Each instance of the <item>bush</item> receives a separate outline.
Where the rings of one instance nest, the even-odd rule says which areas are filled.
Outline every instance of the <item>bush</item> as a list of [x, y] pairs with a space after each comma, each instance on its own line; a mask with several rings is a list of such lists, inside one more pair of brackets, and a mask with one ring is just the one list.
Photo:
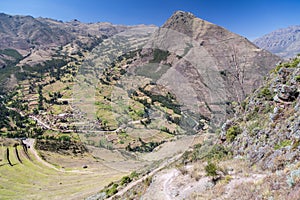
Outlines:
[[117, 193], [118, 191], [117, 186], [118, 188], [118, 184], [114, 183], [116, 184], [113, 184], [111, 188], [107, 189], [105, 192], [108, 198], [109, 197], [110, 197]]
[[242, 130], [239, 126], [235, 125], [237, 126], [233, 126], [228, 129], [226, 133], [226, 140], [230, 142], [233, 142], [237, 135], [238, 135], [243, 132], [242, 131]]
[[222, 145], [217, 144], [215, 145], [214, 145], [212, 149], [209, 151], [208, 151], [206, 156], [204, 157], [207, 159], [215, 159], [220, 160], [230, 155], [230, 152]]
[[152, 176], [147, 177], [146, 180], [145, 178], [143, 182], [146, 186], [150, 186], [150, 185], [152, 181]]
[[270, 90], [266, 87], [264, 88], [263, 88], [259, 91], [258, 98], [265, 98], [267, 100], [272, 100], [273, 98], [273, 96]]
[[139, 174], [135, 171], [134, 171], [130, 174], [130, 178], [133, 179], [137, 177], [138, 177]]
[[127, 176], [124, 176], [123, 178], [122, 176], [121, 183], [119, 184], [124, 185], [129, 183], [133, 180], [129, 177]]
[[68, 135], [67, 135], [63, 134], [65, 135], [60, 135], [59, 138], [60, 141], [71, 141], [71, 137]]
[[208, 165], [205, 166], [205, 171], [207, 176], [211, 176], [213, 177], [217, 176], [217, 172], [218, 168], [216, 164], [209, 162]]

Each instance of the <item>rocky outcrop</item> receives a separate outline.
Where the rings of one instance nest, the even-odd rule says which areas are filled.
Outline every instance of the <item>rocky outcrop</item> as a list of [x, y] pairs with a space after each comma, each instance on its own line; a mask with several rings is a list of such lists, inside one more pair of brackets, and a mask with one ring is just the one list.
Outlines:
[[[279, 65], [266, 80], [265, 84], [261, 87], [252, 95], [247, 98], [242, 106], [236, 114], [238, 116], [227, 122], [223, 127], [221, 136], [221, 140], [232, 149], [235, 155], [241, 155], [246, 157], [250, 160], [252, 164], [256, 164], [264, 169], [269, 169], [274, 171], [282, 169], [287, 165], [298, 162], [300, 153], [300, 101], [299, 93], [300, 89], [300, 56], [291, 62]], [[228, 140], [233, 134], [231, 130], [232, 126], [239, 127], [242, 131], [234, 136], [234, 141]]]
[[296, 56], [299, 52], [300, 54], [300, 26], [292, 26], [290, 27], [281, 29], [274, 31], [259, 38], [253, 41], [256, 45], [263, 49], [265, 49], [281, 57], [286, 58], [290, 58]]

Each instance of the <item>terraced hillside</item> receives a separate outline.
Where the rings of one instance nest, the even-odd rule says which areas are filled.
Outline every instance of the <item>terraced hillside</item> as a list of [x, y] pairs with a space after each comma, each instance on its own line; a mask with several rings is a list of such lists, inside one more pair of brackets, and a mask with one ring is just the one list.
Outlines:
[[[113, 180], [119, 179], [130, 172], [109, 167], [108, 163], [104, 163], [96, 160], [87, 154], [80, 157], [74, 157], [64, 158], [65, 162], [61, 164], [59, 163], [51, 164], [43, 160], [34, 148], [34, 146], [29, 146], [25, 148], [17, 143], [5, 144], [2, 143], [0, 150], [0, 172], [1, 176], [0, 187], [0, 195], [1, 199], [24, 199], [24, 197], [31, 199], [82, 199], [98, 191]], [[63, 167], [63, 165], [67, 165], [68, 161], [73, 164], [70, 166]], [[52, 155], [57, 159], [59, 158], [59, 155]], [[88, 168], [83, 168], [84, 165]]]
[[300, 98], [299, 94], [300, 88], [300, 57], [298, 56], [288, 62], [279, 64], [269, 73], [262, 86], [257, 89], [245, 99], [242, 105], [235, 107], [236, 115], [225, 123], [220, 130], [220, 134], [211, 134], [187, 151], [186, 150], [178, 160], [142, 182], [138, 183], [122, 193], [122, 197], [115, 195], [112, 199], [187, 199], [265, 199], [287, 199], [298, 200], [300, 195], [300, 167], [299, 158], [300, 144], [299, 140], [300, 126]]
[[[105, 188], [105, 195], [109, 195], [124, 188], [126, 184], [114, 184], [117, 180], [135, 170], [142, 176], [158, 168], [161, 164], [192, 147], [199, 135], [214, 133], [220, 124], [233, 114], [233, 107], [237, 104], [241, 104], [246, 95], [261, 83], [261, 79], [274, 63], [281, 59], [258, 48], [245, 39], [218, 26], [197, 18], [193, 14], [178, 11], [160, 28], [149, 26], [120, 27], [107, 24], [93, 24], [85, 25], [77, 21], [64, 23], [48, 19], [19, 18], [37, 22], [48, 30], [58, 29], [74, 32], [74, 40], [57, 44], [46, 56], [39, 50], [27, 57], [15, 50], [3, 50], [1, 54], [14, 57], [8, 65], [1, 69], [6, 81], [0, 97], [1, 120], [0, 129], [1, 136], [11, 138], [34, 138], [37, 144], [28, 150], [31, 160], [27, 157], [20, 145], [16, 147], [19, 153], [20, 161], [16, 155], [11, 154], [14, 150], [13, 144], [3, 144], [3, 164], [0, 170], [5, 169], [8, 173], [3, 172], [4, 179], [0, 180], [5, 190], [2, 195], [10, 194], [12, 198], [21, 198], [20, 194], [33, 198], [67, 199], [80, 198], [95, 194], [106, 185], [113, 186], [112, 190]], [[15, 188], [7, 186], [5, 182], [18, 182]], [[33, 179], [26, 176], [35, 172]], [[16, 177], [27, 177], [19, 181]]]

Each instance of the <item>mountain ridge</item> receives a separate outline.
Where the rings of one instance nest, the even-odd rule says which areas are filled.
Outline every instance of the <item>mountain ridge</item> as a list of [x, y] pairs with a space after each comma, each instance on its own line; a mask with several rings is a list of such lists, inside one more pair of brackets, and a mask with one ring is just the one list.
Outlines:
[[259, 38], [252, 42], [261, 48], [262, 48], [270, 51], [277, 55], [287, 59], [288, 58], [292, 58], [296, 56], [300, 51], [300, 25], [296, 25], [294, 26], [290, 26], [286, 28], [282, 28], [274, 31]]

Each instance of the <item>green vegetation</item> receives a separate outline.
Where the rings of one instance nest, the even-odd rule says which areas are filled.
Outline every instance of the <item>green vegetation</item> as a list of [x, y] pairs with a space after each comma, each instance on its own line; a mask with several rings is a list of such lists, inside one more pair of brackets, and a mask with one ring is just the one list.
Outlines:
[[112, 184], [108, 186], [110, 187], [105, 190], [106, 196], [107, 198], [112, 196], [118, 192], [118, 189], [117, 189], [119, 185], [116, 183], [110, 183]]
[[290, 140], [284, 140], [274, 146], [274, 149], [277, 150], [291, 145], [292, 141]]
[[146, 178], [143, 182], [146, 186], [150, 186], [151, 182], [152, 182], [152, 178], [154, 177], [150, 176]]
[[160, 63], [161, 61], [165, 61], [170, 54], [170, 52], [169, 51], [165, 51], [160, 49], [154, 49], [153, 54], [153, 59], [149, 62], [152, 63]]
[[226, 140], [229, 142], [233, 142], [237, 135], [238, 135], [242, 133], [242, 130], [239, 126], [235, 125], [236, 126], [231, 126], [226, 132]]
[[213, 177], [217, 176], [217, 173], [218, 167], [215, 163], [209, 162], [208, 163], [205, 167], [205, 171], [207, 176], [211, 176]]
[[9, 118], [8, 120], [9, 110], [5, 107], [7, 106], [3, 105], [3, 100], [0, 96], [0, 131], [3, 128], [8, 126], [9, 124]]
[[135, 69], [135, 73], [140, 76], [142, 76], [150, 78], [154, 81], [157, 81], [162, 75], [166, 73], [169, 68], [170, 70], [170, 66], [168, 65], [159, 65], [150, 63], [150, 64], [143, 65], [138, 67]]
[[123, 176], [125, 177], [122, 177], [120, 184], [120, 185], [124, 185], [129, 183], [133, 180], [128, 176]]
[[160, 130], [167, 133], [171, 134], [175, 134], [175, 131], [171, 132], [170, 129], [164, 126], [163, 127], [162, 126]]
[[287, 68], [293, 68], [297, 67], [297, 66], [300, 62], [300, 58], [296, 58], [298, 57], [294, 58], [292, 61], [284, 63], [283, 63], [277, 66], [276, 67], [274, 70], [275, 73], [278, 73], [280, 69], [284, 67]]
[[254, 137], [261, 128], [260, 121], [251, 121], [248, 126], [247, 129], [249, 132], [250, 136]]
[[260, 109], [258, 106], [255, 106], [253, 110], [249, 111], [249, 112], [246, 116], [246, 120], [249, 121], [257, 119], [258, 115], [258, 113]]
[[139, 175], [136, 171], [133, 171], [132, 173], [131, 171], [130, 178], [133, 179], [139, 176]]
[[214, 144], [211, 142], [207, 141], [202, 144], [198, 144], [194, 146], [194, 150], [192, 152], [188, 151], [184, 152], [182, 160], [183, 164], [186, 164], [190, 162], [195, 162], [200, 160], [205, 161], [219, 161], [221, 160], [230, 158], [231, 153], [229, 149], [225, 148], [223, 145], [219, 144]]
[[263, 98], [270, 101], [273, 100], [273, 95], [271, 91], [270, 91], [268, 87], [265, 87], [261, 89], [258, 94], [258, 98]]
[[138, 89], [152, 99], [152, 103], [157, 102], [161, 103], [162, 105], [163, 106], [172, 110], [173, 110], [173, 112], [180, 115], [181, 113], [181, 105], [179, 105], [176, 101], [175, 97], [171, 93], [167, 93], [169, 94], [165, 96], [161, 95], [156, 95], [149, 91], [144, 89], [146, 86], [143, 88], [141, 87]]
[[161, 144], [165, 142], [164, 141], [158, 142], [154, 142], [152, 141], [147, 143], [145, 142], [140, 138], [139, 137], [139, 142], [142, 144], [139, 146], [131, 147], [130, 143], [126, 148], [127, 151], [138, 152], [143, 153], [148, 152], [152, 152], [153, 150], [154, 149]]
[[211, 149], [212, 150], [208, 151], [206, 157], [205, 155], [205, 159], [212, 160], [212, 159], [215, 160], [221, 160], [229, 156], [230, 155], [230, 151], [224, 147], [225, 146], [219, 144], [215, 144]]
[[16, 60], [18, 60], [18, 61], [22, 59], [23, 57], [19, 52], [14, 49], [3, 49], [5, 50], [0, 50], [0, 54], [2, 54], [12, 57]]
[[[46, 165], [38, 159], [31, 151], [27, 151], [20, 145], [14, 147], [12, 145], [8, 147], [9, 151], [9, 160], [13, 166], [10, 166], [7, 160], [7, 146], [0, 146], [0, 172], [1, 176], [0, 187], [0, 195], [1, 199], [24, 199], [24, 197], [29, 197], [29, 199], [49, 199], [68, 199], [72, 194], [81, 193], [92, 195], [94, 191], [104, 187], [106, 185], [111, 181], [120, 179], [124, 174], [124, 173], [105, 166], [99, 163], [98, 168], [94, 170], [91, 169], [82, 169], [80, 163], [74, 164], [74, 167], [57, 170]], [[74, 157], [65, 157], [71, 162], [76, 163], [76, 161], [83, 162]], [[73, 170], [79, 171], [76, 173], [69, 172]], [[60, 168], [62, 166], [54, 164], [55, 166]], [[16, 152], [16, 148], [19, 156], [19, 160]], [[110, 193], [115, 193], [112, 189]], [[83, 175], [78, 176], [78, 174], [85, 174]], [[91, 173], [86, 173], [87, 170]], [[60, 161], [59, 164], [63, 164]]]

